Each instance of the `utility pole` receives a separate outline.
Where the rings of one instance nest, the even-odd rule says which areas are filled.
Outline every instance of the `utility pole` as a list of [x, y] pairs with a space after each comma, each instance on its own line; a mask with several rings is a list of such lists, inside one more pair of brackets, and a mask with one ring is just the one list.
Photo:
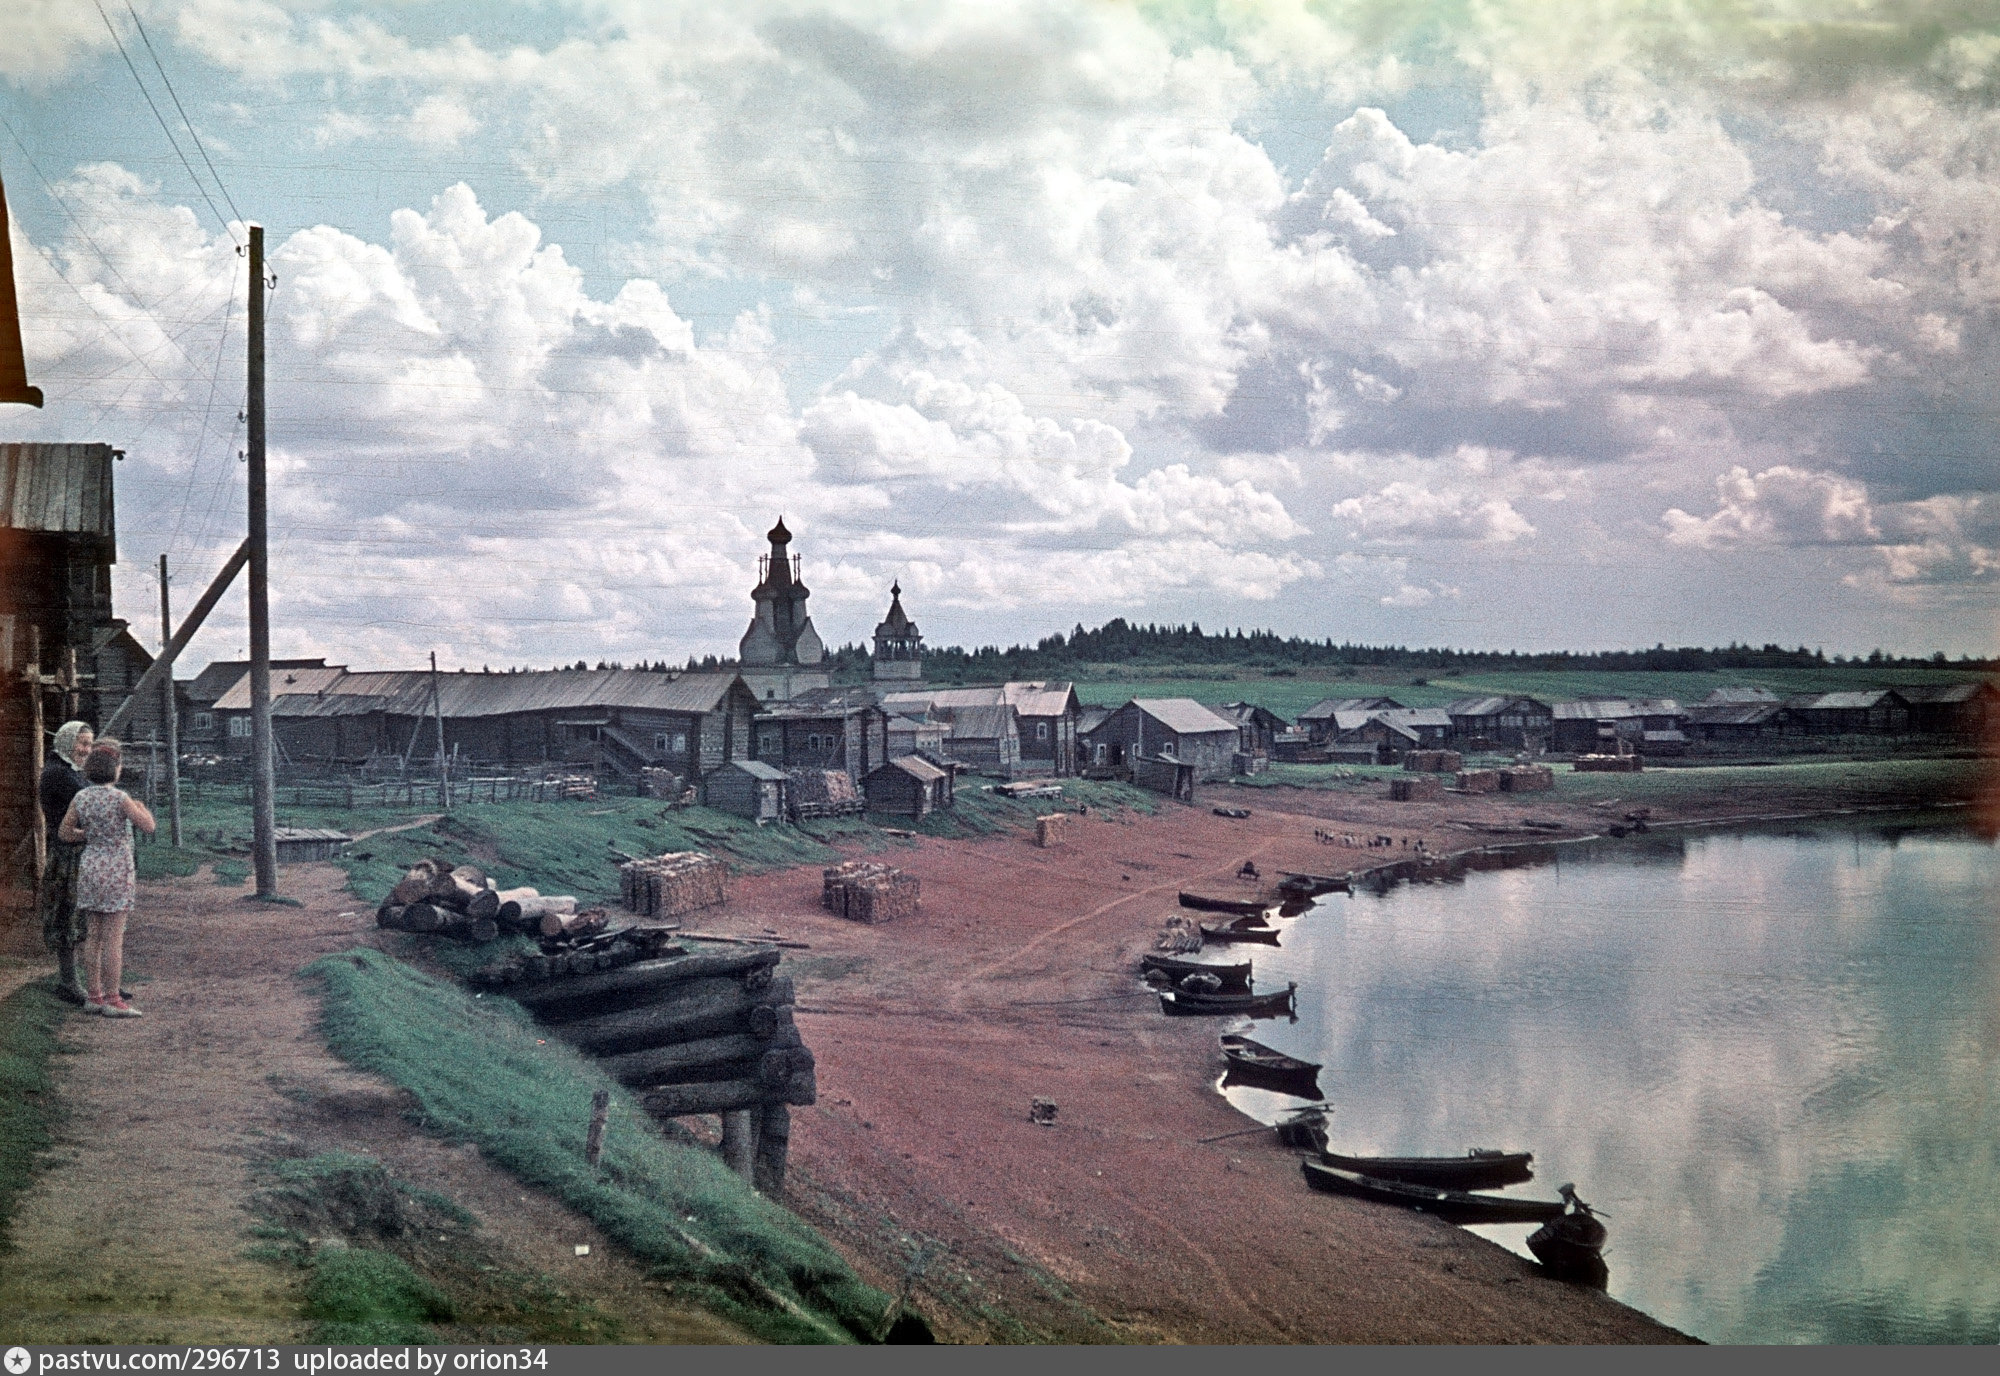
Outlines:
[[439, 784], [439, 802], [441, 810], [449, 811], [449, 789], [445, 743], [441, 711], [441, 696], [435, 650], [430, 653], [434, 717], [437, 739], [437, 754], [440, 779]]
[[[180, 800], [180, 780], [178, 766], [178, 736], [177, 703], [173, 678], [170, 671], [164, 678], [162, 688], [167, 754], [168, 802], [171, 846], [179, 850], [183, 845]], [[163, 655], [172, 642], [172, 630], [167, 557], [163, 552], [160, 556], [160, 596]]]
[[266, 500], [265, 349], [265, 269], [262, 225], [247, 225], [249, 258], [247, 416], [248, 455], [248, 584], [253, 764], [253, 861], [257, 897], [270, 898], [277, 894], [274, 797], [275, 793], [270, 680], [270, 634], [268, 604], [268, 542]]

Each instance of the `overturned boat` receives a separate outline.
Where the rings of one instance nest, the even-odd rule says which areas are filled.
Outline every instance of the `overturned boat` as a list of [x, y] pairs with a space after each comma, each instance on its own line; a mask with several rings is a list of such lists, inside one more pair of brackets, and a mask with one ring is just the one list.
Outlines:
[[1384, 1179], [1334, 1167], [1310, 1158], [1302, 1158], [1301, 1167], [1307, 1183], [1316, 1190], [1430, 1213], [1452, 1224], [1547, 1223], [1563, 1215], [1568, 1202], [1509, 1198]]

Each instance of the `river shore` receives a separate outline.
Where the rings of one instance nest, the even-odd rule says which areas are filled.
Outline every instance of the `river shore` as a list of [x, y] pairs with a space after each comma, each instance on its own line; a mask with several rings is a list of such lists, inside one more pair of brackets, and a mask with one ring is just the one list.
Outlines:
[[[1379, 779], [1338, 788], [1206, 786], [1196, 807], [1165, 805], [1157, 816], [1078, 817], [1062, 845], [1042, 850], [1019, 834], [978, 842], [923, 840], [887, 856], [922, 880], [922, 911], [907, 923], [853, 926], [820, 910], [818, 871], [803, 868], [735, 882], [727, 909], [703, 918], [703, 930], [805, 941], [785, 962], [798, 982], [800, 1026], [820, 1057], [820, 1102], [796, 1112], [788, 1202], [837, 1240], [886, 1289], [907, 1286], [947, 1340], [1181, 1342], [1681, 1342], [1685, 1336], [1601, 1294], [1552, 1281], [1508, 1250], [1426, 1216], [1310, 1193], [1293, 1154], [1266, 1132], [1210, 1140], [1253, 1125], [1216, 1093], [1218, 1019], [1167, 1019], [1135, 973], [1184, 890], [1255, 892], [1236, 872], [1249, 859], [1268, 884], [1284, 872], [1331, 875], [1494, 847], [1582, 839], [1623, 824], [1627, 777], [1591, 776], [1585, 788], [1526, 795], [1448, 795], [1438, 802], [1390, 803]], [[1647, 802], [1654, 827], [1969, 801], [1979, 770], [1969, 766], [1941, 798], [1933, 780], [1901, 795], [1877, 778], [1852, 788], [1702, 790], [1693, 770], [1674, 781], [1674, 798]], [[1033, 1098], [1058, 1103], [1053, 1127], [1029, 1121]], [[1216, 807], [1248, 809], [1247, 819], [1217, 816]]]

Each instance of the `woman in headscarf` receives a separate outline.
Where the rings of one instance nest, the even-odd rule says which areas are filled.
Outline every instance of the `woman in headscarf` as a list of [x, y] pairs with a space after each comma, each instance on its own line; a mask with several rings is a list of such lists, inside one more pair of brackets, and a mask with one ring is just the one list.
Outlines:
[[83, 845], [63, 841], [57, 832], [74, 796], [86, 786], [80, 771], [95, 741], [91, 726], [81, 721], [68, 721], [57, 731], [39, 781], [39, 797], [46, 824], [47, 862], [41, 894], [41, 916], [44, 942], [59, 958], [58, 997], [81, 1006], [87, 997], [78, 977], [77, 952], [85, 938], [85, 919], [75, 902], [75, 885]]

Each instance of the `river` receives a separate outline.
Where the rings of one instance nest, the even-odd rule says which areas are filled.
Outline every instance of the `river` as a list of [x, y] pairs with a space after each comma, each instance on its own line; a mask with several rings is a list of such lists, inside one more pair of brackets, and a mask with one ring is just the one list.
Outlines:
[[[1763, 1343], [2000, 1342], [2000, 847], [1934, 819], [1903, 818], [1734, 832], [1654, 833], [1621, 841], [1549, 846], [1481, 863], [1510, 865], [1323, 899], [1285, 927], [1281, 949], [1250, 946], [1260, 988], [1299, 981], [1298, 1022], [1258, 1021], [1253, 1036], [1322, 1065], [1334, 1149], [1350, 1153], [1455, 1154], [1475, 1145], [1534, 1151], [1537, 1181], [1509, 1192], [1550, 1197], [1563, 1180], [1608, 1216], [1612, 1295], [1706, 1341]], [[1266, 1122], [1297, 1101], [1255, 1090], [1227, 1090], [1238, 1105]], [[1477, 1230], [1526, 1256], [1526, 1226]]]

